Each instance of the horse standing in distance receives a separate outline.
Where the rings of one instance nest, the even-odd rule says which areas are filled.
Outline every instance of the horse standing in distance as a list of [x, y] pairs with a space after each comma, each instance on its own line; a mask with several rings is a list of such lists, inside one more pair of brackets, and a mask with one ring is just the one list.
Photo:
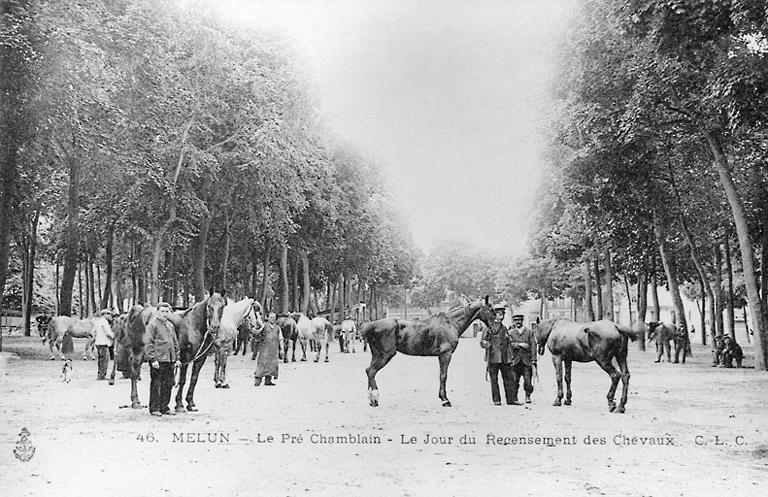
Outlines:
[[[578, 323], [565, 318], [543, 320], [536, 329], [535, 334], [539, 354], [543, 355], [546, 347], [550, 351], [556, 372], [558, 391], [554, 406], [560, 406], [563, 398], [563, 364], [565, 364], [565, 378], [567, 390], [564, 405], [571, 405], [572, 394], [571, 389], [571, 370], [573, 361], [584, 363], [594, 361], [611, 377], [611, 385], [607, 397], [610, 412], [625, 412], [630, 375], [627, 364], [628, 340], [636, 340], [637, 334], [608, 320], [583, 323]], [[614, 398], [619, 380], [622, 380], [622, 396], [617, 409]], [[620, 373], [614, 365], [614, 358], [619, 366]]]
[[198, 303], [183, 313], [177, 332], [179, 340], [181, 365], [180, 370], [175, 409], [176, 412], [184, 412], [183, 392], [186, 381], [186, 375], [189, 364], [193, 364], [186, 396], [187, 405], [186, 410], [192, 412], [198, 410], [194, 403], [193, 396], [200, 370], [206, 361], [207, 355], [214, 343], [220, 327], [223, 310], [226, 305], [225, 292], [218, 293], [211, 290], [207, 299]]
[[[661, 362], [662, 356], [666, 351], [667, 362], [679, 363], [681, 351], [682, 353], [682, 363], [685, 364], [686, 356], [691, 356], [690, 341], [684, 329], [677, 329], [674, 324], [659, 322], [651, 322], [647, 324], [649, 332], [649, 340], [655, 340], [656, 343], [657, 355], [656, 363]], [[674, 361], [671, 360], [671, 347], [670, 343], [674, 343], [675, 352]]]
[[62, 349], [62, 341], [66, 335], [73, 338], [86, 338], [87, 340], [83, 354], [83, 360], [87, 360], [89, 355], [91, 360], [95, 359], [94, 350], [95, 339], [94, 324], [95, 320], [100, 318], [100, 316], [94, 316], [84, 319], [68, 316], [57, 316], [49, 320], [47, 328], [47, 335], [42, 338], [43, 345], [48, 340], [51, 357], [49, 359], [54, 361], [54, 345], [58, 351], [61, 361], [65, 359]]
[[474, 320], [480, 320], [489, 326], [493, 319], [493, 311], [486, 295], [485, 300], [477, 300], [465, 306], [444, 313], [440, 313], [424, 321], [387, 318], [365, 323], [360, 326], [360, 332], [371, 348], [372, 358], [370, 366], [366, 370], [368, 381], [368, 392], [370, 405], [374, 407], [379, 404], [379, 390], [374, 376], [399, 352], [409, 355], [422, 356], [438, 356], [440, 368], [440, 382], [439, 397], [445, 407], [452, 406], [446, 394], [447, 371], [453, 354], [458, 344], [460, 336]]
[[[283, 362], [288, 364], [288, 350], [290, 342], [292, 342], [292, 354], [291, 361], [296, 363], [295, 355], [296, 347], [296, 343], [298, 339], [298, 331], [296, 322], [291, 315], [282, 314], [277, 317], [276, 323], [281, 329], [281, 334], [283, 342], [283, 347], [281, 348]], [[306, 353], [302, 360], [306, 362]], [[255, 348], [254, 350], [254, 359], [255, 357]]]
[[237, 302], [227, 304], [223, 310], [219, 330], [214, 343], [215, 357], [215, 366], [214, 379], [215, 387], [228, 389], [229, 385], [226, 381], [226, 371], [227, 357], [232, 350], [234, 342], [238, 335], [240, 326], [245, 323], [252, 332], [259, 331], [264, 324], [262, 317], [262, 307], [259, 302], [250, 298], [245, 298]]

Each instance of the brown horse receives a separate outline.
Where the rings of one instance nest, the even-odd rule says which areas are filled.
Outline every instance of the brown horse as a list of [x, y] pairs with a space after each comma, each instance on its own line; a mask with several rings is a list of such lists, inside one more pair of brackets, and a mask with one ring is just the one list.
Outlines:
[[[285, 315], [280, 315], [277, 319], [276, 323], [281, 328], [281, 332], [283, 343], [282, 352], [282, 356], [284, 363], [288, 363], [288, 354], [289, 343], [292, 342], [292, 362], [296, 362], [295, 354], [296, 348], [296, 343], [298, 340], [298, 331], [296, 322], [292, 316], [287, 314]], [[301, 360], [307, 360], [305, 358]]]
[[86, 338], [87, 340], [83, 354], [83, 360], [87, 359], [89, 354], [91, 359], [95, 359], [94, 350], [95, 338], [94, 325], [94, 321], [101, 318], [97, 315], [84, 319], [80, 319], [76, 317], [64, 316], [57, 316], [49, 320], [47, 328], [47, 335], [42, 337], [43, 345], [47, 341], [49, 342], [50, 356], [50, 360], [54, 360], [54, 346], [58, 350], [61, 360], [65, 359], [62, 349], [62, 341], [66, 335], [73, 338]]
[[189, 385], [186, 396], [187, 411], [197, 411], [193, 399], [194, 391], [200, 371], [206, 360], [208, 353], [213, 346], [219, 331], [223, 310], [227, 303], [224, 297], [226, 292], [218, 293], [211, 290], [207, 299], [194, 305], [181, 316], [181, 322], [177, 329], [179, 341], [181, 363], [175, 408], [175, 412], [184, 412], [183, 399], [183, 391], [186, 380], [186, 375], [189, 364], [193, 363]]
[[[550, 351], [556, 371], [558, 393], [553, 405], [560, 406], [563, 398], [563, 363], [565, 363], [565, 377], [567, 389], [565, 405], [571, 405], [572, 394], [571, 389], [571, 375], [572, 361], [584, 363], [594, 361], [611, 377], [611, 386], [607, 395], [609, 411], [623, 413], [625, 409], [630, 375], [627, 364], [628, 339], [634, 341], [637, 337], [636, 333], [607, 320], [583, 323], [578, 323], [565, 318], [544, 320], [537, 327], [535, 333], [539, 354], [543, 356], [546, 346]], [[614, 399], [619, 380], [621, 380], [623, 389], [621, 400], [617, 408]], [[620, 373], [615, 367], [613, 361], [614, 357], [619, 365]]]
[[474, 320], [478, 319], [489, 325], [494, 317], [487, 295], [484, 300], [478, 300], [467, 305], [432, 317], [428, 321], [387, 318], [361, 324], [360, 329], [362, 335], [370, 345], [372, 356], [371, 365], [367, 368], [369, 400], [371, 406], [378, 406], [379, 394], [375, 376], [398, 352], [409, 355], [424, 356], [438, 356], [440, 368], [440, 382], [439, 397], [444, 406], [452, 406], [446, 394], [447, 371], [453, 354], [459, 342], [459, 337]]

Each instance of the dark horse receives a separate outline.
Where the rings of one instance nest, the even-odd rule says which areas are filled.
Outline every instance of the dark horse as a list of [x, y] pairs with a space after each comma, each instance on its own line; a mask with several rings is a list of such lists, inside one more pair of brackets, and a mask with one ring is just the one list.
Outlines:
[[[637, 337], [636, 333], [607, 320], [583, 323], [578, 323], [565, 318], [544, 320], [538, 326], [535, 332], [539, 354], [543, 356], [546, 346], [550, 351], [556, 371], [558, 393], [553, 405], [560, 406], [563, 396], [563, 363], [565, 363], [565, 377], [567, 389], [565, 405], [571, 405], [572, 394], [571, 389], [571, 375], [572, 361], [584, 363], [594, 361], [611, 377], [611, 385], [607, 397], [610, 412], [624, 413], [627, 400], [628, 387], [630, 375], [627, 364], [628, 339], [634, 341]], [[614, 399], [619, 380], [621, 380], [623, 389], [621, 400], [617, 408]], [[613, 361], [614, 357], [619, 365], [620, 373], [615, 367]]]
[[296, 362], [295, 355], [296, 347], [296, 343], [298, 340], [298, 331], [296, 322], [291, 315], [281, 314], [277, 319], [276, 323], [281, 328], [281, 332], [283, 344], [281, 348], [282, 356], [284, 363], [288, 363], [288, 353], [289, 343], [292, 342], [292, 362]]
[[474, 320], [480, 320], [490, 327], [493, 317], [493, 312], [486, 295], [485, 300], [478, 300], [467, 305], [444, 313], [440, 313], [424, 321], [386, 318], [362, 324], [359, 330], [370, 346], [372, 355], [371, 365], [367, 368], [369, 400], [371, 406], [378, 406], [379, 394], [375, 376], [395, 355], [398, 351], [407, 355], [426, 356], [435, 356], [439, 357], [440, 373], [440, 382], [439, 397], [445, 406], [452, 406], [446, 395], [447, 370], [453, 353], [458, 345], [459, 337]]
[[182, 314], [180, 325], [176, 328], [179, 340], [181, 365], [180, 370], [175, 409], [176, 412], [185, 412], [182, 400], [188, 364], [193, 363], [186, 399], [188, 411], [198, 411], [194, 403], [193, 396], [199, 373], [212, 347], [219, 330], [223, 310], [226, 304], [225, 292], [219, 293], [211, 291], [207, 299], [195, 305]]

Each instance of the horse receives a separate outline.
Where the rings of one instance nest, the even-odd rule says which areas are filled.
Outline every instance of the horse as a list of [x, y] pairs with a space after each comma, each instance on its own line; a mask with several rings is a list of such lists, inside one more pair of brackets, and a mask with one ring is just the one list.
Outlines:
[[[690, 348], [690, 342], [686, 333], [682, 328], [676, 328], [673, 324], [658, 322], [651, 322], [647, 324], [649, 332], [649, 340], [656, 340], [657, 358], [655, 362], [660, 362], [665, 351], [667, 356], [667, 362], [680, 363], [680, 353], [683, 352], [682, 363], [685, 364], [686, 356], [692, 356]], [[671, 359], [670, 347], [670, 342], [674, 342], [675, 354], [674, 362]]]
[[[289, 342], [292, 342], [292, 362], [296, 362], [295, 356], [296, 342], [298, 339], [298, 333], [296, 321], [294, 319], [291, 315], [282, 315], [277, 317], [276, 323], [281, 329], [281, 333], [283, 342], [282, 353], [282, 358], [284, 363], [288, 363], [288, 352]], [[302, 360], [306, 361], [306, 355]]]
[[317, 354], [314, 362], [319, 362], [320, 357], [324, 348], [325, 350], [325, 362], [329, 362], [329, 350], [328, 352], [329, 337], [333, 329], [333, 325], [326, 319], [322, 317], [317, 317], [310, 319], [303, 313], [293, 314], [296, 324], [303, 355], [302, 361], [306, 361], [306, 351], [307, 341], [314, 342], [315, 345], [314, 350]]
[[91, 360], [95, 359], [94, 351], [95, 333], [93, 330], [94, 322], [100, 316], [94, 316], [84, 319], [68, 316], [56, 316], [49, 321], [47, 329], [47, 335], [42, 338], [42, 343], [49, 342], [50, 356], [49, 360], [55, 360], [53, 348], [55, 346], [59, 353], [61, 360], [65, 359], [61, 346], [65, 335], [75, 338], [86, 338], [87, 340], [83, 354], [83, 360], [87, 360], [89, 355]]
[[216, 388], [229, 388], [226, 378], [226, 371], [227, 357], [232, 350], [234, 342], [239, 333], [240, 324], [247, 324], [252, 331], [258, 331], [264, 324], [262, 317], [262, 307], [259, 302], [250, 298], [245, 298], [237, 302], [227, 304], [223, 309], [219, 331], [214, 342], [214, 357], [215, 361], [214, 382]]
[[368, 394], [370, 405], [375, 408], [379, 403], [379, 392], [375, 377], [378, 371], [385, 367], [397, 352], [418, 356], [438, 356], [440, 368], [440, 381], [439, 396], [443, 406], [450, 407], [451, 403], [446, 394], [447, 371], [453, 354], [459, 342], [459, 337], [469, 326], [474, 321], [479, 319], [490, 326], [493, 319], [493, 311], [486, 295], [485, 300], [478, 300], [461, 307], [433, 316], [429, 320], [385, 318], [365, 323], [360, 326], [360, 332], [370, 346], [372, 357], [370, 365], [366, 370], [368, 381]]
[[46, 314], [41, 314], [36, 317], [35, 320], [37, 324], [37, 330], [40, 338], [44, 341], [46, 340], [44, 338], [47, 332], [48, 325], [53, 317]]
[[130, 370], [126, 365], [125, 361], [119, 363], [119, 359], [125, 356], [124, 350], [126, 341], [125, 336], [128, 324], [128, 313], [126, 312], [115, 317], [113, 321], [112, 328], [114, 335], [113, 339], [114, 351], [114, 355], [113, 366], [108, 383], [110, 385], [114, 385], [115, 379], [115, 373], [118, 368], [123, 374], [123, 378], [130, 378]]
[[357, 331], [357, 327], [354, 320], [348, 318], [341, 322], [340, 329], [341, 333], [343, 333], [343, 348], [342, 352], [349, 353], [351, 347], [353, 354], [355, 351], [355, 347], [354, 340], [356, 339]]
[[180, 324], [177, 328], [180, 350], [180, 365], [179, 382], [176, 396], [175, 412], [184, 412], [183, 399], [183, 392], [186, 381], [186, 375], [189, 364], [193, 363], [186, 399], [187, 405], [186, 410], [192, 412], [197, 411], [193, 398], [195, 388], [200, 370], [203, 365], [219, 331], [223, 310], [226, 305], [225, 292], [219, 293], [211, 290], [207, 299], [196, 304], [182, 314]]
[[149, 338], [146, 334], [146, 327], [149, 322], [157, 313], [157, 309], [149, 306], [134, 305], [127, 314], [124, 321], [117, 326], [115, 337], [115, 347], [116, 351], [114, 364], [109, 383], [114, 384], [115, 368], [128, 373], [131, 380], [131, 408], [136, 409], [143, 408], [138, 397], [137, 382], [139, 378], [142, 364], [145, 360], [144, 351]]
[[234, 351], [233, 355], [238, 355], [240, 352], [241, 347], [242, 349], [242, 356], [246, 355], [249, 342], [251, 338], [251, 328], [247, 322], [243, 320], [240, 324], [237, 329], [238, 332], [234, 344]]
[[[565, 378], [567, 389], [564, 405], [571, 405], [572, 400], [571, 383], [571, 373], [572, 361], [585, 363], [595, 361], [611, 378], [611, 386], [607, 395], [609, 411], [625, 412], [630, 374], [627, 363], [628, 340], [637, 340], [636, 332], [622, 327], [611, 321], [605, 320], [583, 323], [578, 323], [565, 318], [557, 318], [543, 321], [536, 327], [535, 334], [539, 354], [543, 355], [546, 347], [550, 351], [556, 372], [558, 391], [554, 406], [561, 406], [563, 395], [562, 379], [563, 375], [563, 362], [565, 366]], [[623, 385], [621, 400], [617, 408], [614, 397], [620, 379]], [[615, 369], [613, 362], [614, 357], [618, 364], [620, 372]]]

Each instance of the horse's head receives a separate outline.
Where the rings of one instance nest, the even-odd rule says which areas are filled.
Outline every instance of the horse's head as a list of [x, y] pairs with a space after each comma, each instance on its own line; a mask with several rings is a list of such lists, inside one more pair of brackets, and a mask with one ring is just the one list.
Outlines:
[[45, 315], [39, 315], [36, 319], [37, 323], [37, 330], [40, 338], [44, 341], [47, 336], [48, 326], [52, 318], [53, 317]]
[[251, 306], [251, 310], [255, 321], [255, 325], [257, 329], [261, 329], [264, 325], [263, 308], [261, 304], [257, 300], [253, 300], [253, 302]]
[[494, 318], [494, 313], [493, 306], [490, 304], [488, 295], [486, 295], [484, 299], [477, 301], [473, 303], [469, 304], [470, 308], [474, 308], [474, 319], [479, 320], [485, 324], [486, 326], [490, 327], [493, 322]]
[[557, 319], [549, 319], [540, 322], [534, 329], [534, 333], [537, 344], [538, 351], [539, 355], [543, 355], [545, 351], [545, 347], [548, 340], [553, 327]]
[[206, 322], [207, 330], [209, 330], [215, 335], [217, 334], [221, 324], [221, 320], [224, 308], [227, 303], [225, 296], [226, 292], [219, 293], [211, 290], [210, 295], [206, 301]]

